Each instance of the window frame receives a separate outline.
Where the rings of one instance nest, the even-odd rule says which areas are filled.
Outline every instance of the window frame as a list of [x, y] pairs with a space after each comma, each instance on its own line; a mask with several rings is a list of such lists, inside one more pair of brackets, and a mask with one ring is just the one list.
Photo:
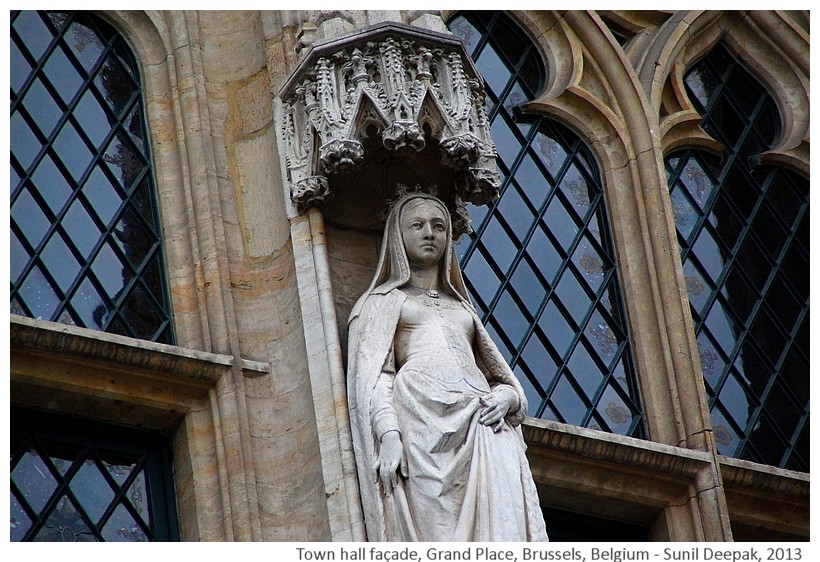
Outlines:
[[[203, 108], [208, 107], [207, 92], [192, 87], [197, 81], [196, 72], [202, 68], [201, 51], [190, 43], [178, 44], [195, 23], [185, 11], [156, 12], [103, 10], [95, 13], [117, 29], [133, 52], [141, 78], [145, 120], [152, 159], [169, 292], [171, 297], [176, 345], [163, 344], [11, 314], [11, 357], [10, 392], [12, 404], [166, 432], [171, 436], [181, 540], [188, 541], [215, 540], [261, 540], [259, 505], [248, 497], [256, 498], [254, 467], [227, 453], [248, 440], [248, 412], [232, 415], [241, 399], [246, 378], [271, 376], [269, 363], [240, 358], [229, 343], [225, 311], [230, 308], [226, 258], [217, 248], [219, 241], [213, 234], [223, 228], [217, 195], [219, 191], [211, 158], [214, 140], [198, 133], [204, 122]], [[216, 519], [212, 514], [227, 500], [231, 510]]]
[[[90, 458], [99, 458], [104, 461], [110, 457], [128, 458], [139, 464], [139, 470], [144, 473], [148, 494], [149, 528], [147, 532], [149, 541], [159, 542], [178, 541], [179, 535], [169, 439], [161, 434], [93, 422], [89, 420], [12, 406], [10, 413], [12, 443], [18, 440], [20, 448], [16, 451], [12, 450], [12, 472], [25, 453], [28, 445], [40, 447], [41, 440], [53, 445], [64, 445], [78, 451], [86, 451]], [[75, 475], [70, 470], [66, 475], [53, 475], [58, 484], [39, 514], [33, 512], [30, 507], [22, 506], [33, 523], [22, 540], [34, 540], [53, 510], [60, 495], [68, 492], [70, 486], [61, 482]], [[80, 515], [87, 523], [98, 541], [103, 540], [102, 529], [105, 525], [96, 525], [87, 515], [81, 501], [77, 502]], [[76, 490], [71, 488], [71, 495], [76, 497]], [[18, 488], [17, 492], [25, 497]], [[12, 488], [16, 488], [12, 479]]]
[[[546, 59], [555, 63], [544, 91], [525, 107], [528, 113], [553, 116], [573, 129], [590, 144], [601, 166], [617, 259], [624, 267], [620, 272], [649, 433], [648, 442], [619, 438], [606, 455], [593, 452], [610, 440], [598, 432], [542, 420], [527, 419], [523, 427], [541, 501], [555, 508], [607, 517], [616, 511], [650, 524], [652, 540], [732, 540], [731, 520], [774, 529], [780, 540], [797, 540], [808, 535], [807, 475], [717, 456], [695, 342], [675, 235], [668, 192], [657, 187], [667, 185], [662, 152], [681, 144], [688, 134], [699, 147], [715, 147], [715, 141], [698, 132], [687, 106], [676, 107], [681, 63], [704, 49], [704, 45], [716, 39], [721, 20], [736, 22], [737, 13], [700, 12], [687, 19], [685, 11], [673, 15], [652, 13], [636, 23], [649, 29], [622, 46], [610, 33], [598, 12], [509, 11], [524, 33], [530, 36]], [[663, 492], [625, 501], [615, 481], [624, 473], [624, 487], [645, 480], [659, 485], [657, 473], [636, 468], [632, 460], [648, 456], [642, 449], [649, 443], [671, 446], [670, 456], [684, 467], [689, 453], [705, 453], [703, 465], [684, 474], [668, 471], [687, 491], [668, 483]], [[785, 136], [793, 142], [807, 120], [793, 113], [797, 106], [788, 106], [795, 129]], [[798, 67], [784, 67], [787, 83], [801, 96]], [[803, 154], [802, 148], [793, 152], [780, 151], [766, 157], [771, 160], [794, 161]], [[731, 35], [755, 37], [753, 25], [732, 27]], [[761, 497], [750, 482], [765, 482], [765, 488], [778, 491], [774, 496]], [[786, 519], [772, 520], [768, 512], [790, 513]], [[666, 20], [670, 33], [656, 33], [658, 25]], [[777, 19], [756, 11], [752, 19]], [[613, 477], [612, 489], [599, 485]], [[659, 53], [658, 58], [643, 56], [648, 51]], [[570, 490], [573, 499], [561, 506]], [[793, 96], [781, 85], [783, 97]], [[614, 509], [599, 510], [602, 503]], [[446, 12], [445, 21], [457, 13]], [[629, 12], [617, 12], [629, 20]]]
[[[701, 359], [701, 367], [718, 448], [727, 456], [753, 459], [765, 465], [764, 454], [749, 441], [764, 417], [769, 420], [769, 429], [785, 448], [774, 466], [782, 468], [789, 464], [808, 423], [809, 413], [808, 398], [795, 395], [789, 385], [785, 387], [786, 400], [798, 410], [799, 421], [787, 436], [765, 410], [774, 385], [780, 386], [786, 353], [791, 353], [800, 332], [808, 329], [804, 323], [808, 312], [808, 296], [793, 325], [782, 331], [786, 341], [778, 359], [766, 366], [774, 370], [763, 383], [760, 394], [755, 394], [742, 362], [748, 343], [756, 355], [755, 366], [771, 360], [764, 352], [755, 323], [771, 290], [771, 284], [786, 258], [786, 250], [808, 252], [798, 237], [800, 226], [807, 217], [809, 202], [807, 185], [805, 199], [795, 192], [797, 180], [808, 181], [785, 166], [760, 166], [760, 154], [772, 148], [783, 131], [773, 97], [741, 61], [724, 44], [718, 43], [699, 59], [691, 63], [683, 76], [686, 94], [701, 118], [701, 127], [721, 144], [718, 151], [683, 145], [667, 152], [664, 159], [670, 196], [688, 207], [697, 219], [683, 232], [681, 222], [685, 217], [676, 213], [674, 221], [684, 273], [691, 271], [692, 282], [687, 276], [687, 295]], [[775, 208], [767, 211], [786, 233], [777, 256], [765, 255], [761, 235], [754, 229], [772, 189], [784, 188], [801, 201], [791, 224], [785, 224]], [[726, 288], [730, 274], [739, 275], [748, 291], [755, 297], [755, 303], [744, 317], [739, 317]], [[752, 280], [743, 262], [740, 245], [749, 243], [759, 253], [758, 261], [764, 260], [765, 280]], [[694, 194], [682, 175], [692, 161], [705, 173], [710, 186], [705, 198]], [[735, 333], [732, 349], [724, 349], [714, 327], [717, 314], [722, 314]], [[731, 412], [731, 388], [747, 402], [748, 416], [742, 427]], [[702, 237], [718, 247], [721, 257], [719, 272], [705, 265]], [[730, 132], [719, 129], [715, 118], [730, 111], [742, 125], [742, 130]], [[799, 450], [790, 468], [808, 472], [810, 460], [801, 458]], [[732, 197], [738, 189], [751, 194], [743, 211]], [[693, 302], [693, 286], [703, 293], [698, 277], [707, 283], [705, 301]], [[754, 88], [757, 101], [745, 99], [745, 107], [738, 98], [737, 88], [747, 86], [751, 81], [755, 84], [742, 89], [744, 97]], [[724, 366], [710, 376], [713, 363], [705, 355], [709, 351]], [[734, 228], [728, 241], [718, 228], [722, 223]], [[737, 441], [732, 452], [724, 451], [733, 435]], [[764, 113], [768, 116], [761, 132], [757, 128]], [[808, 378], [808, 358], [798, 349], [806, 369]], [[701, 341], [707, 341], [709, 349], [701, 350]], [[731, 182], [734, 193], [728, 191], [726, 182]]]
[[[28, 194], [51, 225], [34, 247], [12, 217], [12, 233], [28, 257], [17, 279], [25, 279], [38, 272], [58, 301], [48, 320], [82, 326], [170, 343], [174, 341], [173, 315], [157, 200], [150, 138], [148, 134], [141, 73], [133, 51], [116, 28], [99, 16], [80, 12], [68, 12], [59, 29], [40, 12], [18, 12], [11, 15], [39, 18], [40, 22], [51, 29], [52, 35], [39, 60], [33, 60], [27, 48], [20, 52], [32, 66], [19, 91], [13, 95], [12, 114], [20, 116], [40, 136], [41, 150], [27, 171], [18, 166], [20, 180], [12, 197], [12, 208], [18, 197]], [[53, 54], [60, 52], [81, 82], [71, 100], [60, 101], [61, 117], [48, 134], [41, 132], [26, 108], [25, 97], [35, 79], [50, 91], [53, 99], [62, 100], [49, 76], [48, 64]], [[115, 60], [114, 64], [126, 75], [130, 74], [133, 88], [121, 116], [114, 116], [97, 83], [104, 62]], [[74, 178], [63, 163], [60, 150], [53, 146], [68, 126], [80, 135], [92, 158], [79, 178]], [[143, 158], [143, 167], [127, 187], [116, 179], [105, 152], [113, 146], [117, 137]], [[91, 69], [86, 69], [70, 48], [63, 48], [64, 36], [75, 24], [91, 31], [102, 43], [102, 52]], [[70, 193], [59, 209], [51, 209], [34, 179], [46, 156], [55, 164]], [[86, 128], [88, 120], [80, 122], [74, 113], [89, 95], [106, 114], [108, 131], [99, 146], [89, 138]], [[69, 285], [59, 282], [43, 256], [53, 240], [60, 241], [79, 268]], [[139, 224], [141, 238], [152, 237], [150, 247], [137, 263], [128, 256], [127, 243], [120, 249], [117, 226], [126, 224], [126, 219]], [[106, 224], [94, 209], [101, 200], [84, 191], [98, 171], [106, 177], [106, 185], [114, 191], [116, 209]], [[75, 216], [79, 213], [101, 231], [96, 241], [89, 240], [88, 257], [74, 237], [79, 231], [67, 222], [71, 213]], [[110, 295], [102, 276], [111, 264], [101, 265], [107, 256], [119, 261], [128, 276], [114, 295]], [[25, 302], [20, 292], [30, 283], [16, 284], [12, 279], [12, 310], [31, 317], [35, 316], [33, 305]], [[93, 293], [97, 295], [105, 312], [99, 319], [81, 311], [75, 301]], [[131, 317], [139, 310], [151, 310], [158, 323], [153, 330], [134, 324], [120, 313], [129, 307]], [[138, 127], [142, 148], [138, 148], [125, 129], [129, 118]], [[147, 202], [146, 208], [141, 211], [137, 202], [139, 193]], [[137, 307], [131, 302], [143, 298], [143, 306]], [[155, 277], [150, 286], [145, 282], [148, 276]], [[12, 166], [17, 161], [12, 150]], [[12, 25], [12, 38], [17, 37]]]

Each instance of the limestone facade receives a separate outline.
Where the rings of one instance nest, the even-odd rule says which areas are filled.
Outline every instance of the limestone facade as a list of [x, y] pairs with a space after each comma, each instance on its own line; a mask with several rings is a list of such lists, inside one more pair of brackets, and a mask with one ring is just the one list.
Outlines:
[[[322, 204], [295, 196], [297, 183], [324, 175], [303, 169], [322, 157], [321, 148], [295, 153], [286, 130], [301, 69], [316, 64], [327, 48], [374, 26], [432, 38], [425, 49], [449, 48], [446, 11], [111, 11], [99, 13], [126, 36], [140, 63], [173, 308], [175, 347], [11, 316], [11, 402], [166, 432], [172, 439], [181, 539], [188, 541], [366, 541], [353, 457], [345, 393], [346, 322], [350, 309], [373, 275], [380, 236], [368, 225], [354, 224], [361, 216], [376, 215], [385, 202], [382, 194], [368, 195], [383, 169], [332, 177], [325, 187], [341, 195]], [[710, 146], [715, 142], [698, 127], [699, 117], [683, 92], [683, 71], [720, 40], [729, 45], [776, 98], [784, 126], [780, 143], [763, 157], [809, 176], [809, 12], [744, 12], [514, 11], [509, 15], [537, 45], [549, 69], [547, 87], [527, 108], [567, 123], [593, 150], [602, 172], [649, 439], [641, 440], [530, 418], [523, 424], [533, 471], [543, 506], [644, 526], [652, 541], [805, 540], [809, 534], [809, 475], [722, 456], [717, 453], [683, 276], [663, 162], [665, 152], [683, 145]], [[458, 175], [421, 150], [403, 180], [451, 185]], [[473, 135], [483, 143], [468, 167], [490, 170], [491, 143], [479, 125]], [[635, 36], [623, 49], [611, 34], [612, 25]], [[438, 147], [458, 130], [436, 136]], [[345, 200], [343, 191], [357, 188], [357, 197]], [[443, 125], [431, 114], [428, 130]], [[402, 143], [419, 137], [405, 131]]]

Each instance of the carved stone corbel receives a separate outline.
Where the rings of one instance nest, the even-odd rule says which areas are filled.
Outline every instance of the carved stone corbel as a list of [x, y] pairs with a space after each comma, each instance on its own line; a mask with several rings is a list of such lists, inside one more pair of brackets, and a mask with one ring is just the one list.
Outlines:
[[362, 144], [356, 140], [341, 138], [334, 138], [319, 148], [319, 156], [324, 172], [329, 174], [336, 173], [343, 173], [350, 170], [354, 165], [362, 161], [364, 157], [364, 150]]

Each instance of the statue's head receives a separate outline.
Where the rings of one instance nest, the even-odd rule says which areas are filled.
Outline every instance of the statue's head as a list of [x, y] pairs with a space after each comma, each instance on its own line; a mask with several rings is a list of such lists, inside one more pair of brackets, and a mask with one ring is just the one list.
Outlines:
[[452, 223], [450, 214], [444, 203], [435, 196], [420, 191], [401, 196], [393, 205], [387, 217], [378, 264], [371, 286], [367, 292], [385, 293], [409, 283], [411, 267], [430, 267], [438, 263], [440, 267], [440, 286], [463, 300], [468, 301], [467, 293], [453, 249]]
[[411, 197], [402, 205], [398, 219], [404, 248], [410, 267], [427, 269], [440, 263], [450, 244], [450, 233], [449, 214], [444, 206], [439, 200], [429, 197]]

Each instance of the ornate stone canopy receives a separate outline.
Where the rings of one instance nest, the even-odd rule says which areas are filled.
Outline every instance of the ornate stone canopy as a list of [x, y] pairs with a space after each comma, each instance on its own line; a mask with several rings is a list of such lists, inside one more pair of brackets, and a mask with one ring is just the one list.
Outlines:
[[[366, 28], [354, 34], [311, 46], [279, 92], [283, 105], [282, 134], [291, 199], [300, 213], [312, 206], [322, 206], [326, 220], [349, 227], [370, 230], [381, 229], [386, 201], [395, 198], [397, 185], [435, 187], [439, 196], [451, 206], [458, 235], [469, 229], [465, 203], [485, 204], [497, 198], [500, 185], [484, 102], [484, 84], [459, 40], [450, 35], [392, 22]], [[333, 195], [333, 205], [326, 204]]]

